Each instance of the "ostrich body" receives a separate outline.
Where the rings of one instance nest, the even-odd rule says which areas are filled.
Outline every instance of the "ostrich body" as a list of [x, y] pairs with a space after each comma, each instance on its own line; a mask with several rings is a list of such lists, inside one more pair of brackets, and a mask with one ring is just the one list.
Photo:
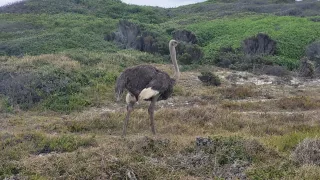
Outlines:
[[180, 72], [178, 66], [176, 58], [176, 52], [175, 48], [178, 44], [178, 42], [174, 40], [170, 40], [169, 45], [170, 55], [175, 69], [175, 73], [173, 79], [165, 72], [161, 71], [154, 67], [150, 65], [141, 65], [129, 68], [123, 71], [119, 77], [117, 78], [115, 90], [116, 96], [117, 101], [119, 101], [124, 90], [126, 89], [128, 92], [126, 96], [127, 110], [127, 114], [124, 120], [123, 128], [123, 132], [122, 136], [126, 136], [126, 131], [130, 115], [136, 102], [141, 101], [139, 100], [151, 101], [148, 111], [150, 118], [150, 124], [152, 133], [155, 134], [154, 119], [154, 115], [155, 103], [161, 100], [165, 100], [169, 98], [173, 91], [173, 87], [180, 76]]

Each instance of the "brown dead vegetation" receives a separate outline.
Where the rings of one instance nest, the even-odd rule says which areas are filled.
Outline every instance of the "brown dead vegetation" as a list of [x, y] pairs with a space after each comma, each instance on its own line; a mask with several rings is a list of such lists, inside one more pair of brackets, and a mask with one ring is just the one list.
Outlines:
[[[5, 150], [0, 152], [0, 177], [45, 179], [49, 178], [66, 179], [77, 179], [81, 178], [94, 179], [187, 179], [222, 178], [257, 179], [261, 178], [274, 179], [319, 177], [318, 168], [313, 165], [307, 165], [297, 166], [290, 153], [297, 153], [297, 157], [309, 150], [301, 149], [299, 144], [304, 138], [319, 136], [319, 102], [317, 98], [319, 91], [315, 88], [294, 88], [290, 86], [269, 84], [255, 85], [251, 83], [233, 84], [222, 78], [222, 87], [214, 87], [204, 86], [196, 79], [197, 72], [182, 72], [182, 80], [175, 89], [174, 97], [165, 102], [159, 102], [155, 115], [157, 136], [150, 136], [150, 128], [146, 109], [147, 103], [142, 103], [136, 106], [129, 123], [128, 132], [129, 136], [124, 139], [120, 137], [125, 111], [124, 104], [111, 104], [107, 107], [101, 108], [94, 107], [81, 112], [76, 112], [66, 115], [50, 112], [41, 113], [32, 111], [11, 113], [2, 112], [0, 123], [0, 132], [1, 145]], [[207, 137], [212, 145], [197, 147], [197, 137]], [[51, 150], [40, 154], [29, 151], [36, 147]], [[43, 141], [37, 140], [27, 141], [28, 137], [45, 137]], [[36, 130], [38, 136], [19, 136], [19, 134], [34, 134]], [[169, 70], [170, 68], [164, 66], [161, 68]], [[225, 72], [218, 72], [220, 75]]]

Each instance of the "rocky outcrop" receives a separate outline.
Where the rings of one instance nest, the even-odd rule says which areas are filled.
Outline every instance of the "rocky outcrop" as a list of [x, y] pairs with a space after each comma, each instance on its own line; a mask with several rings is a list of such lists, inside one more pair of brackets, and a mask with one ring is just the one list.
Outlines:
[[118, 26], [118, 30], [106, 36], [105, 35], [105, 40], [115, 42], [120, 48], [127, 49], [135, 49], [141, 51], [152, 53], [159, 53], [161, 54], [168, 53], [168, 50], [164, 50], [160, 47], [165, 47], [163, 43], [158, 39], [158, 35], [155, 34], [151, 32], [143, 31], [141, 29], [138, 25], [133, 23], [126, 20], [120, 20]]
[[316, 62], [316, 65], [319, 66], [320, 64], [320, 41], [317, 41], [312, 43], [306, 47], [306, 54], [309, 59]]
[[[115, 42], [120, 48], [127, 49], [133, 49], [141, 51], [155, 54], [155, 53], [163, 55], [168, 55], [169, 53], [167, 42], [167, 39], [153, 32], [143, 31], [138, 25], [133, 23], [126, 20], [120, 20], [118, 26], [118, 30], [106, 36], [105, 35], [105, 40]], [[191, 31], [185, 30], [177, 30], [172, 33], [173, 39], [180, 41], [179, 45], [177, 48], [177, 54], [179, 61], [183, 64], [190, 64], [194, 62], [198, 62], [203, 57], [203, 53], [200, 47], [196, 44], [198, 41], [195, 35]]]
[[142, 35], [137, 37], [136, 40], [135, 49], [146, 52], [155, 53], [159, 52], [159, 48], [158, 47], [160, 43], [158, 41], [152, 33], [150, 33], [144, 32], [146, 33], [142, 33]]
[[299, 74], [302, 78], [303, 77], [313, 78], [315, 74], [315, 69], [314, 64], [306, 57], [304, 57], [300, 59]]
[[137, 26], [137, 25], [126, 20], [120, 20], [118, 26], [118, 31], [115, 32], [110, 34], [105, 37], [105, 40], [112, 41], [113, 41], [123, 48], [127, 49], [131, 48], [135, 48], [137, 45], [137, 38], [141, 33], [140, 27]]
[[177, 47], [177, 54], [179, 61], [179, 63], [184, 64], [190, 64], [196, 62], [198, 62], [202, 59], [204, 54], [203, 53], [201, 48], [197, 45], [198, 41], [196, 35], [192, 32], [188, 30], [183, 30], [185, 29], [181, 30], [176, 30], [171, 33], [172, 34], [172, 38], [179, 41], [179, 45]]
[[187, 43], [195, 44], [199, 43], [198, 42], [196, 35], [192, 32], [187, 30], [177, 30], [172, 33], [174, 39], [175, 39], [179, 41], [183, 41]]
[[245, 54], [256, 55], [274, 55], [276, 50], [276, 41], [272, 40], [267, 34], [260, 33], [255, 36], [245, 39], [242, 44], [242, 48]]

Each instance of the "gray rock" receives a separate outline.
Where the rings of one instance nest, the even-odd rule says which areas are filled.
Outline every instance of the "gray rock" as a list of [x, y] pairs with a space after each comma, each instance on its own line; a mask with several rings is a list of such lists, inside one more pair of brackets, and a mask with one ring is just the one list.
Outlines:
[[173, 34], [173, 38], [179, 41], [183, 41], [188, 43], [197, 44], [198, 42], [196, 35], [192, 32], [187, 30], [177, 30], [172, 33]]

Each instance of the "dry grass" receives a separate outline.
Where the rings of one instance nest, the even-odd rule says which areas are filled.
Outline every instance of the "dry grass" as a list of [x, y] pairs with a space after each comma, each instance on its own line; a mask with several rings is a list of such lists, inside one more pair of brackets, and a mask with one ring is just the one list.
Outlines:
[[298, 109], [303, 110], [307, 110], [316, 109], [320, 108], [320, 100], [318, 100], [312, 97], [306, 96], [298, 96], [294, 97], [284, 98], [279, 99], [277, 104], [279, 108], [283, 109], [294, 110]]
[[[194, 72], [182, 72], [182, 81], [177, 84], [174, 91], [174, 97], [164, 102], [159, 102], [155, 114], [157, 136], [151, 136], [149, 117], [147, 111], [148, 103], [142, 103], [136, 106], [129, 122], [127, 138], [121, 138], [123, 120], [125, 116], [125, 105], [110, 103], [104, 108], [93, 107], [81, 112], [74, 112], [67, 115], [51, 112], [39, 112], [35, 111], [8, 113], [2, 113], [0, 119], [0, 137], [2, 150], [0, 154], [0, 179], [7, 177], [37, 179], [124, 179], [164, 179], [244, 178], [253, 179], [319, 179], [319, 167], [312, 165], [296, 166], [290, 155], [301, 141], [306, 138], [319, 136], [319, 120], [320, 115], [318, 102], [309, 91], [303, 91], [295, 90], [292, 97], [284, 98], [280, 93], [285, 87], [246, 85], [228, 86], [226, 82], [220, 87], [203, 86], [196, 78], [198, 74]], [[197, 137], [210, 137], [215, 146], [197, 147], [195, 142]], [[273, 99], [264, 99], [261, 93], [261, 89], [272, 92]], [[171, 67], [164, 65], [156, 65], [167, 71], [171, 73]], [[125, 57], [130, 59], [130, 54]]]
[[297, 180], [304, 179], [308, 179], [312, 180], [315, 179], [319, 179], [320, 175], [320, 167], [316, 165], [305, 165], [301, 167], [299, 167], [296, 171], [295, 176], [293, 177], [287, 178], [289, 179], [293, 179]]
[[29, 56], [25, 56], [21, 58], [16, 58], [12, 57], [2, 65], [7, 66], [11, 66], [18, 70], [22, 68], [25, 69], [32, 69], [36, 67], [42, 66], [46, 64], [49, 64], [61, 69], [68, 70], [68, 71], [81, 68], [80, 67], [80, 63], [66, 56], [62, 55], [58, 55], [48, 54], [49, 55]]
[[244, 86], [245, 85], [241, 85], [239, 86], [230, 87], [224, 88], [220, 88], [218, 92], [221, 93], [224, 98], [229, 99], [243, 99], [256, 96], [259, 94], [257, 93], [259, 92], [255, 91], [255, 87], [253, 86], [248, 85]]

